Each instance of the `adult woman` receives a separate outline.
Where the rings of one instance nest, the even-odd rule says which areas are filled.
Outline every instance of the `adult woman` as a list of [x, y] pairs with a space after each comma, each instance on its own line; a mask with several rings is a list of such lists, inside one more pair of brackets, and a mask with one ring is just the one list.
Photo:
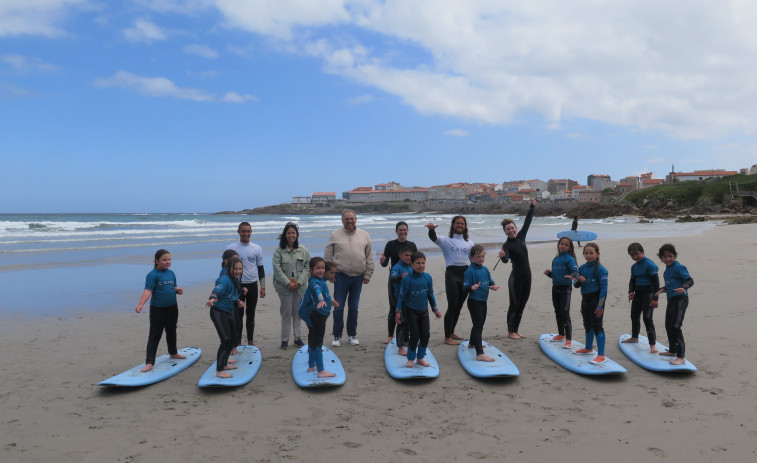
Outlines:
[[498, 255], [504, 264], [512, 260], [512, 270], [508, 282], [509, 298], [510, 302], [507, 314], [508, 337], [514, 339], [521, 339], [525, 337], [518, 330], [524, 309], [530, 295], [531, 285], [531, 273], [527, 248], [525, 243], [528, 230], [534, 214], [535, 200], [531, 198], [531, 204], [522, 228], [520, 232], [512, 219], [503, 219], [501, 223], [507, 238]]
[[[390, 270], [399, 260], [398, 252], [402, 246], [408, 245], [412, 248], [413, 252], [417, 251], [416, 245], [412, 242], [407, 240], [408, 230], [407, 222], [401, 221], [396, 224], [395, 231], [398, 239], [388, 241], [380, 258], [380, 263], [383, 268], [389, 266]], [[388, 279], [388, 288], [389, 312], [387, 320], [388, 324], [388, 335], [384, 342], [386, 344], [390, 343], [393, 339], [396, 325], [395, 314], [395, 310], [398, 296], [394, 294], [392, 282]]]
[[296, 224], [289, 222], [285, 226], [283, 231], [279, 238], [280, 242], [273, 255], [274, 287], [279, 296], [281, 303], [280, 309], [281, 319], [281, 348], [285, 350], [288, 346], [290, 331], [294, 332], [294, 344], [301, 346], [305, 345], [301, 339], [301, 326], [298, 308], [303, 295], [306, 289], [309, 276], [309, 267], [310, 255], [308, 249], [298, 243], [299, 231]]

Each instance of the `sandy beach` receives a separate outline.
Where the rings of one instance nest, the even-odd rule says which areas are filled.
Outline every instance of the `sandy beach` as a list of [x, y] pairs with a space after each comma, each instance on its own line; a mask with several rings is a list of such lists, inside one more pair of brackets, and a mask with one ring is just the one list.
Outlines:
[[[101, 389], [96, 383], [143, 361], [149, 316], [133, 312], [141, 290], [140, 281], [123, 283], [134, 288], [132, 300], [123, 301], [124, 311], [96, 313], [86, 308], [66, 316], [0, 315], [2, 436], [0, 462], [302, 461], [306, 462], [353, 461], [596, 461], [747, 462], [757, 458], [757, 365], [751, 330], [757, 327], [757, 287], [754, 283], [754, 266], [757, 261], [757, 225], [720, 226], [695, 236], [642, 240], [647, 256], [664, 268], [655, 254], [662, 243], [673, 242], [695, 281], [683, 329], [687, 342], [687, 358], [700, 369], [694, 375], [661, 375], [637, 367], [620, 352], [616, 339], [631, 330], [627, 289], [631, 260], [625, 251], [630, 240], [599, 240], [602, 262], [610, 272], [610, 287], [606, 309], [607, 355], [627, 368], [628, 374], [612, 377], [585, 377], [566, 371], [547, 358], [538, 347], [538, 335], [556, 331], [550, 293], [551, 281], [542, 275], [557, 250], [553, 244], [529, 247], [533, 276], [532, 293], [520, 328], [526, 340], [506, 339], [507, 290], [491, 293], [484, 339], [503, 350], [521, 370], [519, 378], [483, 381], [472, 378], [459, 365], [455, 347], [442, 345], [442, 320], [432, 320], [430, 346], [441, 367], [438, 380], [402, 383], [389, 377], [383, 363], [387, 308], [386, 287], [388, 269], [379, 268], [361, 298], [358, 336], [362, 345], [335, 348], [347, 372], [347, 384], [336, 389], [302, 390], [293, 383], [290, 368], [295, 349], [279, 350], [279, 300], [272, 286], [257, 308], [256, 342], [264, 357], [260, 374], [247, 386], [225, 390], [200, 390], [195, 383], [214, 359], [218, 341], [204, 305], [212, 285], [189, 289], [179, 299], [179, 347], [201, 346], [204, 356], [189, 369], [161, 383], [138, 389]], [[428, 264], [441, 310], [446, 310], [442, 258], [431, 258]], [[583, 342], [579, 291], [574, 289], [571, 312], [575, 339]], [[664, 329], [664, 295], [654, 318], [661, 343], [669, 344]], [[466, 338], [470, 331], [470, 317], [464, 307], [456, 332]], [[492, 276], [505, 285], [511, 266], [500, 264]], [[496, 250], [491, 248], [485, 265], [494, 268]]]

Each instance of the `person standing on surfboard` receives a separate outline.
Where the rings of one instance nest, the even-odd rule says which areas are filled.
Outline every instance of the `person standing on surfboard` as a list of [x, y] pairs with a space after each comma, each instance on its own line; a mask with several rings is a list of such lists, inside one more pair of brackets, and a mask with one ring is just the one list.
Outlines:
[[[403, 221], [399, 221], [395, 227], [397, 239], [386, 242], [384, 251], [381, 255], [379, 261], [382, 267], [389, 265], [390, 272], [400, 260], [399, 253], [400, 249], [407, 245], [411, 246], [411, 253], [417, 250], [416, 245], [407, 239], [408, 231], [408, 224]], [[395, 335], [396, 322], [395, 322], [397, 295], [398, 285], [396, 288], [390, 277], [388, 284], [388, 296], [390, 309], [388, 316], [388, 333], [387, 337], [384, 341], [385, 344], [389, 344]]]
[[[258, 282], [260, 287], [259, 292], [260, 298], [264, 298], [266, 294], [265, 289], [265, 276], [263, 264], [263, 252], [260, 246], [250, 241], [252, 232], [251, 225], [247, 222], [241, 222], [238, 227], [239, 241], [231, 244], [226, 248], [236, 251], [243, 263], [244, 270], [241, 281], [246, 291], [240, 298], [245, 303], [245, 307], [235, 309], [235, 320], [236, 332], [238, 336], [237, 343], [241, 344], [243, 328], [246, 326], [248, 345], [254, 345], [253, 339], [255, 323], [255, 313], [258, 297]], [[243, 319], [246, 314], [246, 321], [243, 325]]]
[[667, 298], [667, 303], [665, 323], [670, 348], [668, 352], [661, 353], [661, 355], [677, 357], [669, 362], [673, 365], [682, 365], [686, 363], [685, 356], [685, 345], [682, 330], [682, 325], [689, 300], [688, 290], [694, 283], [686, 267], [677, 261], [677, 252], [673, 244], [664, 244], [659, 250], [658, 256], [666, 266], [663, 277], [666, 285], [657, 291], [657, 295], [666, 292]]
[[573, 353], [581, 355], [592, 355], [594, 338], [597, 342], [598, 356], [591, 361], [592, 364], [599, 365], [606, 362], [605, 351], [605, 333], [603, 327], [603, 318], [608, 285], [608, 272], [599, 261], [599, 247], [594, 243], [588, 243], [583, 252], [586, 263], [579, 267], [579, 274], [574, 283], [575, 287], [581, 289], [582, 298], [581, 305], [581, 311], [586, 337], [585, 347], [577, 350]]
[[568, 349], [572, 348], [572, 324], [570, 316], [570, 308], [572, 287], [572, 283], [578, 275], [578, 270], [575, 255], [573, 243], [570, 238], [564, 237], [559, 240], [557, 245], [558, 255], [553, 259], [551, 269], [544, 270], [544, 274], [552, 279], [552, 299], [558, 330], [558, 334], [551, 339], [556, 342], [565, 340], [563, 348]]
[[146, 301], [150, 299], [150, 326], [146, 354], [145, 366], [140, 370], [145, 373], [153, 369], [158, 346], [164, 330], [165, 330], [169, 354], [171, 359], [186, 359], [184, 355], [178, 353], [176, 331], [178, 316], [178, 308], [176, 295], [183, 295], [183, 289], [177, 286], [175, 273], [169, 269], [171, 265], [171, 255], [166, 249], [160, 249], [154, 255], [154, 269], [146, 276], [145, 288], [136, 308], [135, 312], [140, 314]]
[[[400, 249], [398, 253], [399, 259], [397, 263], [392, 267], [389, 280], [392, 287], [391, 293], [398, 296], [402, 280], [413, 273], [413, 269], [411, 263], [411, 259], [412, 253], [416, 251], [415, 246], [405, 244]], [[398, 354], [403, 356], [407, 354], [406, 347], [407, 341], [409, 334], [405, 328], [406, 324], [396, 323], [396, 315], [400, 314], [400, 320], [406, 318], [402, 312], [396, 310], [396, 300], [395, 302], [393, 315], [396, 327], [396, 344], [398, 347]]]
[[338, 301], [332, 301], [326, 281], [326, 261], [320, 257], [314, 257], [309, 260], [310, 277], [308, 281], [308, 285], [297, 312], [309, 328], [308, 339], [308, 372], [317, 372], [318, 378], [335, 377], [337, 374], [325, 370], [322, 347], [325, 334], [326, 322], [332, 306], [339, 307]]
[[[572, 223], [571, 227], [571, 231], [577, 232], [578, 227], [578, 223], [579, 217], [576, 215], [573, 220]], [[581, 247], [581, 245], [580, 241], [576, 241], [578, 245], [578, 247]]]
[[502, 220], [501, 224], [507, 237], [499, 253], [500, 260], [504, 263], [512, 260], [512, 270], [508, 281], [509, 303], [507, 315], [508, 338], [517, 339], [522, 339], [526, 337], [519, 333], [519, 327], [525, 307], [530, 295], [532, 278], [526, 244], [526, 236], [533, 218], [536, 201], [532, 197], [530, 207], [520, 232], [512, 219], [507, 218]]
[[237, 344], [237, 335], [234, 317], [234, 312], [237, 307], [244, 308], [244, 304], [241, 300], [243, 289], [241, 282], [243, 271], [243, 264], [240, 258], [236, 256], [230, 256], [226, 262], [226, 272], [217, 279], [212, 293], [206, 305], [210, 310], [210, 317], [220, 338], [220, 344], [217, 351], [216, 368], [216, 376], [220, 378], [229, 378], [233, 376], [224, 370], [236, 369], [235, 361], [229, 358]]
[[482, 333], [487, 313], [487, 301], [490, 289], [496, 292], [500, 287], [496, 285], [490, 274], [489, 270], [484, 266], [485, 256], [486, 255], [484, 247], [480, 245], [474, 245], [470, 252], [471, 264], [464, 274], [464, 289], [469, 295], [467, 303], [472, 322], [472, 326], [468, 348], [476, 348], [476, 360], [489, 362], [493, 362], [495, 359], [485, 354], [483, 348]]
[[628, 298], [631, 303], [631, 312], [632, 328], [631, 337], [621, 342], [626, 343], [637, 343], [640, 330], [640, 316], [643, 318], [651, 353], [658, 353], [656, 346], [656, 332], [653, 320], [654, 309], [658, 307], [658, 291], [660, 286], [658, 273], [659, 267], [650, 259], [645, 257], [644, 250], [641, 244], [635, 242], [628, 245], [628, 254], [635, 262], [631, 268], [631, 275], [629, 283]]
[[444, 343], [450, 345], [457, 345], [462, 338], [454, 332], [462, 308], [467, 296], [463, 288], [463, 276], [470, 263], [469, 254], [471, 249], [475, 243], [469, 239], [466, 219], [462, 216], [455, 216], [452, 220], [448, 237], [436, 235], [435, 229], [439, 226], [432, 223], [427, 224], [429, 238], [442, 250], [446, 265], [445, 278], [445, 286], [448, 308], [444, 316]]
[[356, 227], [357, 220], [355, 212], [351, 210], [343, 210], [341, 217], [343, 227], [331, 233], [324, 252], [324, 259], [335, 263], [338, 268], [334, 285], [334, 298], [339, 304], [334, 311], [333, 326], [332, 330], [334, 338], [331, 345], [335, 347], [341, 346], [341, 339], [344, 327], [344, 308], [346, 303], [348, 311], [346, 323], [349, 345], [360, 345], [357, 338], [358, 310], [362, 286], [369, 283], [374, 271], [374, 260], [371, 239], [367, 232]]

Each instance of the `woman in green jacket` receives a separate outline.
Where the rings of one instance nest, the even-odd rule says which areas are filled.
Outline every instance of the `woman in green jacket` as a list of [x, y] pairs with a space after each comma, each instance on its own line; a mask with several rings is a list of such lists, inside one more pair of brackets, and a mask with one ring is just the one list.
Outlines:
[[290, 333], [294, 331], [294, 344], [298, 346], [305, 345], [301, 339], [301, 326], [298, 308], [308, 283], [310, 254], [306, 248], [298, 243], [299, 232], [296, 224], [290, 222], [285, 225], [283, 233], [279, 236], [280, 242], [273, 255], [273, 264], [274, 274], [273, 281], [274, 287], [279, 296], [281, 303], [280, 309], [281, 319], [281, 349], [287, 349]]

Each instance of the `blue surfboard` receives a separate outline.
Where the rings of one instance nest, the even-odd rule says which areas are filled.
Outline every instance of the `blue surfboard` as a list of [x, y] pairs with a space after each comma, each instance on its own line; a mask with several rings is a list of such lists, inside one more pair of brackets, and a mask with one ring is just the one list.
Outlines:
[[[623, 343], [622, 341], [631, 337], [631, 334], [625, 334], [619, 337], [619, 346], [621, 350], [628, 358], [641, 367], [651, 371], [661, 372], [684, 373], [691, 373], [698, 370], [690, 361], [686, 360], [685, 364], [679, 365], [671, 365], [669, 361], [675, 357], [661, 356], [658, 354], [653, 354], [649, 352], [650, 347], [648, 342], [648, 338], [640, 335], [638, 343]], [[661, 352], [669, 349], [666, 346], [657, 341], [655, 346]]]
[[179, 349], [178, 353], [188, 357], [185, 359], [173, 359], [167, 354], [157, 357], [153, 368], [151, 371], [143, 373], [140, 370], [145, 366], [145, 362], [139, 365], [103, 381], [97, 384], [101, 386], [130, 387], [143, 386], [156, 383], [175, 375], [191, 366], [201, 357], [201, 349], [196, 347]]
[[232, 357], [237, 363], [237, 369], [227, 371], [233, 378], [220, 378], [216, 376], [216, 368], [217, 362], [213, 362], [212, 364], [201, 377], [198, 383], [198, 387], [237, 387], [246, 384], [252, 380], [258, 372], [261, 366], [262, 360], [262, 355], [257, 347], [248, 345], [237, 347], [238, 354]]
[[495, 362], [476, 361], [476, 352], [475, 348], [469, 348], [469, 339], [461, 343], [458, 349], [458, 358], [463, 368], [471, 375], [479, 378], [506, 377], [519, 376], [519, 371], [516, 365], [503, 353], [498, 349], [490, 344], [483, 342], [484, 353], [495, 359]]
[[336, 374], [336, 377], [324, 378], [318, 378], [317, 372], [307, 372], [308, 366], [308, 346], [306, 345], [299, 349], [295, 354], [292, 363], [292, 373], [295, 383], [302, 388], [338, 386], [344, 384], [346, 380], [346, 373], [339, 359], [333, 351], [322, 345], [324, 366], [325, 370]]
[[411, 368], [406, 367], [407, 357], [398, 355], [398, 349], [395, 338], [386, 348], [384, 357], [386, 369], [390, 376], [396, 379], [427, 379], [439, 377], [439, 367], [437, 362], [430, 349], [427, 349], [424, 359], [430, 364], [429, 368], [416, 364]]
[[563, 349], [564, 341], [552, 342], [551, 339], [557, 334], [542, 334], [539, 339], [539, 345], [544, 353], [557, 364], [569, 370], [579, 374], [590, 375], [597, 375], [620, 374], [627, 373], [626, 369], [606, 356], [607, 361], [599, 365], [595, 365], [589, 362], [597, 355], [579, 355], [574, 353], [575, 350], [585, 347], [582, 343], [572, 339], [572, 349]]
[[557, 238], [567, 237], [574, 241], [591, 241], [597, 239], [597, 234], [593, 232], [589, 231], [574, 231], [571, 230], [567, 231], [562, 231], [557, 233]]

